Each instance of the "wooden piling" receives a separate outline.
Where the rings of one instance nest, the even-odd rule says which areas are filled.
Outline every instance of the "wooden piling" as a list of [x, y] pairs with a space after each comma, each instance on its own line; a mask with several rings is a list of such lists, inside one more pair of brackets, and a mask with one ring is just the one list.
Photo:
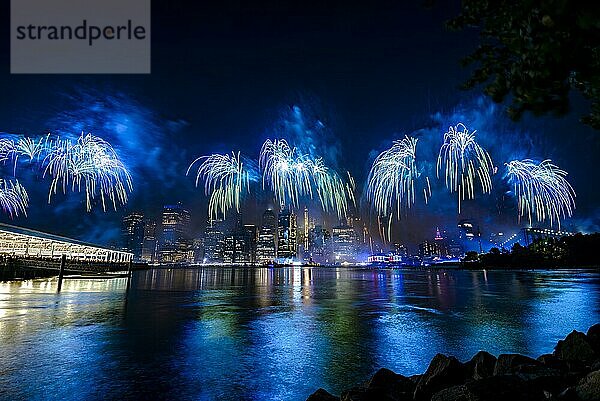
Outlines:
[[62, 287], [62, 284], [64, 273], [66, 262], [66, 256], [64, 253], [61, 258], [60, 268], [59, 272], [58, 281], [58, 285], [57, 292], [60, 292]]
[[131, 288], [130, 287], [130, 283], [132, 275], [132, 268], [133, 262], [130, 260], [128, 264], [127, 284], [127, 289]]

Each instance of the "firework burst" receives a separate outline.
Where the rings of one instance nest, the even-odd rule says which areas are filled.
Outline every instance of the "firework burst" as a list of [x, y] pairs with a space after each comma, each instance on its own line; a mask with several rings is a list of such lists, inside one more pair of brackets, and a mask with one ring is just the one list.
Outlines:
[[377, 156], [371, 168], [368, 179], [367, 194], [368, 200], [372, 202], [374, 207], [378, 214], [386, 216], [394, 214], [394, 210], [399, 219], [402, 206], [409, 208], [415, 203], [415, 181], [418, 177], [418, 172], [416, 166], [416, 151], [417, 139], [405, 135], [405, 138], [394, 142], [391, 148], [384, 151]]
[[8, 160], [13, 158], [17, 150], [15, 142], [11, 139], [5, 138], [0, 138], [0, 162], [5, 162]]
[[11, 218], [14, 217], [19, 216], [19, 214], [27, 215], [26, 211], [29, 201], [28, 195], [24, 187], [16, 180], [15, 181], [0, 179], [0, 206], [5, 213], [9, 214]]
[[224, 217], [226, 212], [234, 206], [238, 212], [240, 209], [240, 202], [243, 192], [249, 192], [250, 175], [244, 165], [240, 157], [240, 153], [236, 153], [232, 152], [232, 154], [215, 154], [208, 156], [202, 156], [193, 161], [188, 168], [186, 175], [188, 175], [196, 164], [200, 163], [197, 169], [195, 183], [197, 187], [202, 179], [204, 182], [205, 193], [210, 196], [209, 203], [209, 218], [214, 221], [221, 213]]
[[100, 197], [103, 210], [106, 211], [106, 200], [108, 199], [116, 210], [118, 204], [125, 205], [128, 199], [128, 192], [133, 191], [130, 174], [110, 144], [102, 139], [90, 134], [83, 134], [74, 142], [69, 139], [57, 139], [49, 141], [47, 153], [43, 161], [44, 167], [44, 176], [47, 174], [52, 177], [48, 198], [48, 203], [61, 186], [64, 194], [68, 190], [80, 192], [84, 190], [86, 194], [86, 210], [91, 211], [95, 198]]
[[444, 135], [444, 141], [439, 153], [436, 170], [439, 179], [440, 174], [440, 170], [444, 169], [446, 187], [452, 192], [457, 192], [458, 196], [458, 208], [459, 214], [461, 209], [461, 200], [472, 199], [475, 197], [475, 182], [479, 180], [483, 193], [491, 193], [492, 186], [491, 179], [494, 168], [492, 160], [488, 152], [479, 145], [475, 140], [475, 136], [476, 130], [470, 133], [464, 124], [460, 123], [454, 127], [450, 126], [448, 131]]
[[260, 152], [259, 165], [263, 172], [262, 184], [265, 189], [268, 185], [275, 195], [276, 200], [282, 205], [289, 204], [298, 208], [299, 199], [304, 196], [312, 198], [315, 191], [324, 211], [335, 211], [339, 217], [346, 216], [349, 198], [353, 200], [353, 195], [350, 191], [352, 187], [352, 181], [347, 183], [333, 170], [327, 167], [321, 158], [312, 158], [299, 152], [295, 147], [291, 147], [285, 139], [273, 140], [267, 139], [263, 145]]
[[28, 137], [23, 137], [18, 140], [14, 148], [15, 160], [15, 164], [17, 158], [21, 156], [26, 157], [31, 161], [38, 160], [41, 156], [48, 148], [47, 147], [49, 138], [49, 134], [48, 136], [40, 138], [36, 141]]
[[575, 192], [570, 184], [565, 178], [568, 173], [552, 163], [551, 160], [545, 160], [539, 163], [526, 158], [525, 160], [514, 160], [505, 164], [507, 169], [506, 175], [508, 182], [514, 186], [514, 192], [518, 201], [519, 218], [526, 216], [531, 224], [533, 217], [540, 222], [548, 220], [551, 226], [556, 223], [560, 229], [561, 219], [571, 216], [575, 207]]

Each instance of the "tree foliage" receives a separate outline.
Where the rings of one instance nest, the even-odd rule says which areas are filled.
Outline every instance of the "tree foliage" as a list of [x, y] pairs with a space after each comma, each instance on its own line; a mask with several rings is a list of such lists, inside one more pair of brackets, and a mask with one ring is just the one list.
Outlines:
[[510, 251], [493, 248], [488, 253], [479, 255], [479, 260], [483, 267], [510, 267], [515, 268], [560, 267], [565, 268], [598, 266], [598, 249], [600, 249], [600, 233], [586, 235], [578, 234], [557, 239], [549, 238], [536, 240], [526, 247], [516, 243]]
[[514, 120], [520, 119], [524, 112], [529, 111], [536, 115], [550, 114], [563, 115], [569, 110], [569, 91], [577, 90], [590, 100], [590, 113], [583, 117], [581, 121], [600, 130], [600, 1], [581, 0], [463, 0], [461, 13], [447, 23], [451, 29], [478, 28], [480, 36], [480, 43], [474, 52], [464, 59], [463, 63], [474, 67], [471, 77], [462, 85], [467, 90], [480, 85], [484, 85], [484, 93], [497, 102], [509, 101], [508, 114]]

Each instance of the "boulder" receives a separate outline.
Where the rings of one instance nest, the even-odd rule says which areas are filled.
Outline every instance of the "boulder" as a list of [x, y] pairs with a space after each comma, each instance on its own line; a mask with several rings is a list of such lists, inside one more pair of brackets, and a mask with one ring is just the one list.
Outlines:
[[374, 388], [356, 387], [349, 390], [343, 392], [341, 396], [341, 401], [408, 401], [413, 398], [399, 398], [388, 393], [389, 392], [382, 388]]
[[545, 400], [545, 396], [543, 392], [529, 387], [524, 381], [515, 376], [507, 375], [495, 376], [469, 382], [465, 384], [448, 388], [435, 393], [430, 401], [503, 401], [507, 400], [514, 401], [530, 401]]
[[442, 390], [436, 393], [432, 396], [431, 401], [470, 401], [470, 396], [469, 391], [466, 385], [457, 385]]
[[438, 353], [432, 360], [427, 370], [420, 379], [416, 387], [414, 395], [414, 400], [428, 400], [435, 393], [445, 388], [464, 383], [465, 369], [463, 364], [458, 361], [455, 357], [449, 357]]
[[600, 323], [594, 325], [589, 328], [586, 337], [587, 340], [596, 354], [596, 357], [600, 358]]
[[568, 366], [566, 362], [559, 359], [555, 356], [551, 354], [544, 354], [537, 358], [537, 361], [541, 363], [542, 365], [550, 368], [559, 370], [564, 371], [568, 370]]
[[600, 400], [600, 370], [597, 370], [588, 374], [587, 376], [580, 380], [575, 389], [577, 396], [580, 400], [585, 401]]
[[585, 334], [574, 330], [563, 340], [559, 340], [554, 350], [554, 355], [558, 358], [565, 361], [573, 361], [585, 363], [593, 360], [595, 355], [594, 351], [587, 339]]
[[516, 369], [518, 367], [522, 365], [538, 365], [541, 363], [529, 357], [518, 354], [502, 354], [498, 356], [494, 370], [494, 376], [509, 374], [513, 373]]
[[339, 397], [334, 396], [325, 390], [321, 388], [320, 388], [308, 397], [307, 401], [340, 401]]
[[408, 397], [411, 399], [415, 389], [415, 383], [410, 379], [402, 375], [396, 373], [388, 369], [382, 368], [376, 372], [368, 384], [367, 388], [372, 390], [379, 389], [383, 390], [388, 395], [392, 398], [400, 399], [404, 399]]
[[559, 370], [540, 365], [520, 365], [515, 370], [515, 375], [526, 383], [529, 388], [538, 390], [542, 392], [545, 391], [549, 393], [556, 394], [560, 393], [571, 384], [573, 384], [573, 382], [563, 375], [563, 373]]
[[497, 359], [496, 357], [484, 351], [480, 351], [474, 355], [472, 359], [465, 364], [466, 374], [466, 379], [471, 379], [478, 380], [484, 378], [489, 377], [493, 375], [495, 366]]

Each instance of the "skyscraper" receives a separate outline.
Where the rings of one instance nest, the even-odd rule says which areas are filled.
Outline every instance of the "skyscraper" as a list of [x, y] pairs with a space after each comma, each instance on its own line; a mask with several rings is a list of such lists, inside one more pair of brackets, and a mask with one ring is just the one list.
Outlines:
[[296, 216], [292, 211], [284, 209], [280, 213], [278, 219], [278, 237], [277, 258], [288, 259], [297, 257], [297, 221]]
[[122, 223], [122, 228], [123, 246], [127, 251], [132, 252], [134, 261], [140, 261], [142, 257], [142, 251], [144, 239], [144, 218], [142, 213], [133, 212], [124, 217]]
[[261, 227], [258, 235], [257, 250], [257, 261], [260, 263], [268, 263], [274, 261], [277, 255], [276, 253], [277, 225], [277, 219], [274, 213], [270, 208], [263, 213]]
[[224, 251], [223, 258], [225, 263], [231, 264], [232, 263], [245, 263], [243, 252], [245, 248], [245, 241], [242, 220], [242, 216], [239, 212], [233, 215], [230, 215], [226, 223], [228, 223], [229, 227], [225, 234]]
[[190, 213], [185, 209], [181, 203], [164, 206], [162, 216], [162, 236], [160, 250], [160, 261], [163, 263], [177, 263], [193, 261], [193, 245], [189, 234], [190, 218]]
[[331, 262], [330, 234], [322, 225], [316, 225], [309, 230], [309, 260], [313, 262], [326, 264]]
[[149, 263], [153, 263], [156, 262], [157, 240], [157, 223], [153, 220], [148, 220], [145, 222], [143, 243], [142, 252], [142, 260]]
[[243, 227], [244, 245], [243, 254], [243, 258], [245, 263], [254, 264], [257, 262], [257, 241], [258, 233], [257, 226], [252, 224], [245, 224]]
[[308, 251], [309, 245], [309, 214], [308, 209], [309, 208], [305, 207], [304, 212], [304, 219], [303, 223], [304, 225], [304, 238], [303, 236], [304, 247], [305, 251]]
[[203, 261], [206, 263], [220, 263], [224, 262], [224, 253], [225, 235], [222, 226], [223, 224], [222, 220], [209, 220], [205, 229], [204, 244], [204, 256]]
[[355, 244], [356, 234], [354, 228], [347, 225], [343, 225], [332, 228], [332, 241], [334, 256], [336, 263], [348, 262], [352, 262], [356, 260]]

